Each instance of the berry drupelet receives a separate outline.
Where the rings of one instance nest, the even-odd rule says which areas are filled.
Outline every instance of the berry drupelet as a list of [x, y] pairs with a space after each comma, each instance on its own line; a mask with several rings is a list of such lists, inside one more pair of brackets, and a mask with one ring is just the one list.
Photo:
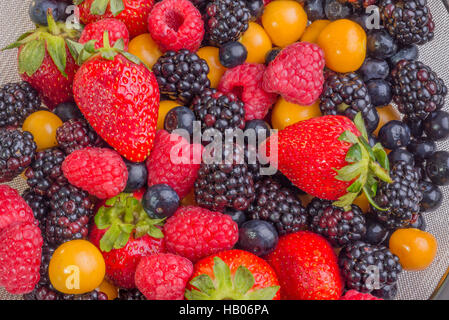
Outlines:
[[27, 82], [21, 82], [17, 83], [9, 83], [0, 88], [0, 127], [11, 126], [20, 126], [28, 115], [36, 111], [41, 107], [41, 101], [38, 92]]
[[49, 200], [46, 196], [35, 193], [32, 189], [28, 188], [23, 192], [22, 196], [23, 198], [33, 211], [34, 216], [39, 223], [39, 226], [43, 234], [44, 233], [47, 216], [50, 210]]
[[249, 218], [254, 220], [258, 219], [267, 221], [273, 223], [278, 231], [279, 235], [283, 235], [299, 231], [305, 227], [307, 223], [307, 216], [306, 211], [296, 196], [295, 191], [283, 186], [276, 180], [270, 177], [267, 177], [255, 183], [256, 198], [249, 208], [247, 214]]
[[128, 289], [130, 290], [124, 289], [119, 289], [118, 292], [118, 297], [114, 300], [146, 300], [145, 296], [137, 289]]
[[309, 225], [312, 231], [320, 234], [329, 240], [332, 245], [338, 247], [344, 246], [353, 241], [362, 240], [366, 232], [366, 223], [364, 214], [360, 208], [356, 205], [352, 205], [350, 210], [346, 211], [341, 208], [333, 206], [331, 201], [314, 198], [307, 207]]
[[196, 54], [184, 49], [177, 52], [173, 51], [168, 51], [158, 59], [152, 69], [157, 79], [161, 94], [165, 94], [172, 99], [184, 104], [189, 104], [195, 96], [200, 94], [205, 90], [210, 87], [210, 81], [207, 76], [209, 72], [209, 68], [207, 62]]
[[26, 131], [24, 132], [13, 129], [0, 128], [0, 183], [8, 182], [12, 180], [27, 168], [32, 162], [35, 156], [37, 147], [35, 142], [34, 142], [32, 134]]
[[103, 147], [103, 141], [85, 119], [70, 119], [57, 129], [56, 134], [56, 138], [60, 148], [68, 155], [73, 152], [87, 147]]

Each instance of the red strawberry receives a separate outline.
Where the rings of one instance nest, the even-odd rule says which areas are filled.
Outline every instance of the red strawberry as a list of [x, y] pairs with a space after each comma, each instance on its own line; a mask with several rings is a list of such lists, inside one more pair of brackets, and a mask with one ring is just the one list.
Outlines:
[[310, 232], [302, 231], [281, 237], [275, 250], [266, 257], [267, 261], [274, 269], [278, 277], [281, 288], [281, 299], [294, 300], [335, 300], [341, 297], [343, 286], [343, 282], [339, 270], [337, 262], [337, 258], [332, 247], [322, 236]]
[[150, 13], [155, 0], [100, 0], [102, 1], [95, 0], [74, 0], [74, 4], [79, 5], [80, 13], [80, 19], [85, 25], [105, 18], [111, 18], [113, 17], [123, 22], [126, 26], [129, 32], [131, 38], [147, 32], [147, 19]]
[[[119, 48], [101, 48], [101, 53], [94, 52], [88, 42], [84, 48], [71, 42], [75, 49], [84, 53], [88, 52], [94, 55], [83, 63], [76, 74], [73, 86], [73, 90], [76, 102], [85, 117], [95, 130], [107, 143], [118, 151], [123, 157], [135, 162], [142, 162], [147, 158], [153, 145], [153, 141], [155, 134], [159, 103], [159, 91], [157, 81], [153, 73], [133, 55], [122, 51], [123, 47]], [[86, 57], [83, 53], [80, 57]]]
[[141, 203], [131, 195], [127, 194], [123, 194], [114, 198], [107, 200], [104, 206], [99, 209], [97, 214], [89, 236], [89, 240], [100, 249], [106, 264], [106, 276], [117, 286], [128, 289], [135, 288], [135, 283], [134, 278], [137, 265], [142, 257], [166, 251], [162, 232], [159, 228], [162, 221], [150, 219], [143, 209]]
[[128, 51], [129, 37], [129, 33], [127, 29], [125, 24], [121, 21], [117, 19], [111, 18], [107, 18], [89, 24], [85, 26], [83, 30], [80, 38], [78, 43], [85, 43], [91, 40], [96, 40], [95, 47], [97, 49], [103, 47], [103, 35], [105, 31], [108, 31], [110, 43], [113, 46], [118, 39], [123, 39], [124, 45], [124, 50]]
[[280, 296], [279, 283], [276, 274], [266, 261], [249, 252], [241, 250], [227, 250], [200, 260], [195, 264], [192, 279], [187, 286], [185, 297], [189, 300], [279, 300]]
[[[309, 194], [322, 199], [337, 200], [334, 204], [341, 207], [348, 207], [363, 190], [371, 199], [375, 194], [376, 177], [391, 183], [388, 173], [389, 167], [388, 159], [384, 150], [379, 143], [371, 149], [368, 143], [368, 138], [360, 112], [355, 118], [353, 123], [349, 118], [342, 116], [324, 116], [296, 123], [282, 130], [268, 139], [267, 149], [270, 154], [270, 160], [278, 164], [278, 169], [295, 185]], [[278, 159], [275, 158], [277, 152]]]
[[72, 55], [67, 46], [66, 41], [68, 39], [76, 40], [79, 36], [79, 32], [74, 29], [68, 29], [64, 22], [55, 22], [52, 15], [48, 13], [48, 27], [40, 27], [34, 31], [27, 32], [19, 38], [16, 42], [5, 48], [8, 49], [19, 47], [18, 54], [18, 61], [19, 73], [22, 79], [30, 83], [40, 94], [43, 101], [49, 109], [53, 110], [57, 105], [63, 102], [73, 101], [73, 96], [72, 85], [75, 74], [78, 68]]

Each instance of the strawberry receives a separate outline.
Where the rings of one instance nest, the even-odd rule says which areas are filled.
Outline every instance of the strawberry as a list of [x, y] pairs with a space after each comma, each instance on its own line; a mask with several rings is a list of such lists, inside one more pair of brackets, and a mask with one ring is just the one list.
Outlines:
[[74, 5], [79, 5], [80, 15], [80, 19], [85, 25], [105, 18], [115, 18], [123, 22], [126, 26], [129, 32], [130, 38], [147, 32], [147, 19], [150, 13], [154, 3], [154, 0], [74, 0]]
[[[295, 185], [309, 194], [322, 199], [337, 200], [334, 205], [350, 209], [351, 202], [363, 191], [375, 208], [383, 209], [377, 206], [372, 199], [376, 194], [378, 179], [391, 183], [391, 179], [388, 174], [389, 166], [387, 155], [380, 143], [371, 148], [368, 142], [368, 138], [361, 114], [357, 114], [353, 122], [347, 117], [330, 115], [299, 122], [279, 131], [277, 135], [271, 136], [267, 141], [267, 149], [270, 155], [270, 162], [277, 164], [279, 170]], [[274, 157], [277, 145], [277, 159]]]
[[72, 83], [78, 67], [75, 62], [75, 60], [67, 45], [67, 39], [77, 40], [79, 37], [79, 31], [67, 28], [65, 23], [61, 22], [55, 22], [50, 10], [47, 15], [48, 27], [40, 26], [34, 31], [27, 32], [21, 36], [13, 43], [4, 49], [18, 48], [18, 63], [19, 73], [22, 79], [30, 83], [39, 93], [43, 101], [49, 109], [53, 110], [58, 104], [65, 102], [73, 101]]
[[279, 290], [279, 283], [276, 274], [266, 261], [251, 253], [241, 250], [227, 250], [205, 258], [197, 262], [194, 266], [194, 271], [191, 280], [187, 286], [185, 297], [189, 300], [279, 300], [280, 295]]
[[339, 270], [337, 262], [337, 258], [330, 244], [320, 235], [305, 231], [301, 231], [281, 237], [274, 251], [266, 256], [267, 261], [275, 271], [278, 277], [281, 288], [281, 299], [294, 300], [336, 300], [340, 298], [343, 290], [343, 282]]
[[142, 207], [141, 203], [132, 194], [122, 194], [114, 198], [107, 200], [104, 205], [98, 211], [95, 217], [95, 224], [93, 224], [89, 235], [89, 240], [100, 249], [106, 264], [106, 274], [109, 280], [119, 287], [128, 289], [135, 288], [135, 283], [134, 278], [137, 265], [142, 257], [163, 252], [165, 251], [162, 231], [158, 228], [162, 225], [162, 220], [150, 219]]
[[104, 32], [105, 47], [94, 50], [95, 39], [83, 45], [70, 40], [70, 45], [77, 54], [78, 61], [85, 61], [76, 73], [73, 85], [73, 90], [76, 103], [85, 117], [95, 130], [108, 144], [114, 148], [124, 157], [131, 161], [138, 162], [144, 161], [150, 153], [155, 135], [159, 104], [159, 92], [157, 80], [152, 72], [136, 57], [123, 51], [124, 41], [119, 39], [112, 48], [108, 45], [109, 41], [108, 32]]

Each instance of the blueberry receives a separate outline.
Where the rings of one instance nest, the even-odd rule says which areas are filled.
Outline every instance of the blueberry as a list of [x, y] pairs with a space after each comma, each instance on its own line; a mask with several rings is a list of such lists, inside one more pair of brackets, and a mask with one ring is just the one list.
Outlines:
[[171, 187], [166, 184], [158, 184], [152, 186], [147, 189], [142, 198], [142, 204], [145, 211], [151, 218], [161, 219], [162, 218], [167, 218], [173, 215], [179, 206], [180, 200], [178, 195]]
[[271, 223], [261, 220], [251, 220], [242, 224], [239, 230], [239, 238], [237, 246], [241, 249], [252, 253], [259, 256], [262, 256], [267, 254], [274, 250], [278, 242], [278, 234], [275, 227]]
[[322, 19], [326, 19], [326, 16], [324, 10], [323, 4], [323, 0], [307, 0], [304, 4], [304, 10], [306, 11], [308, 19], [311, 21], [319, 20]]
[[406, 124], [400, 121], [396, 120], [392, 120], [387, 123], [380, 129], [378, 137], [382, 145], [386, 148], [393, 150], [397, 148], [404, 147], [408, 145], [410, 141], [411, 135], [410, 130]]
[[352, 14], [352, 7], [346, 4], [341, 3], [337, 0], [325, 0], [325, 8], [324, 8], [327, 18], [332, 21], [340, 19], [344, 19], [350, 17]]
[[370, 95], [372, 104], [376, 107], [379, 106], [383, 106], [387, 105], [391, 102], [392, 98], [392, 91], [390, 83], [382, 79], [374, 79], [376, 80], [371, 80], [366, 83], [369, 95]]
[[403, 161], [407, 163], [407, 164], [414, 165], [414, 155], [407, 150], [402, 148], [398, 148], [396, 149], [391, 151], [388, 155], [390, 166], [392, 166], [396, 163], [400, 161]]
[[140, 162], [138, 163], [134, 162], [124, 159], [128, 172], [128, 178], [126, 186], [123, 192], [127, 193], [131, 193], [138, 190], [146, 185], [148, 176], [148, 172], [146, 166], [144, 162]]
[[182, 129], [186, 130], [191, 137], [193, 134], [193, 124], [195, 120], [195, 114], [191, 109], [184, 106], [179, 106], [170, 110], [166, 115], [164, 123], [164, 129], [171, 133], [173, 131], [177, 129]]
[[423, 231], [425, 231], [427, 226], [424, 218], [421, 214], [418, 214], [416, 219], [411, 224], [406, 227], [408, 228], [412, 228], [419, 229]]
[[369, 135], [368, 138], [368, 142], [371, 147], [375, 147], [373, 146], [376, 145], [378, 142], [377, 138], [373, 135]]
[[369, 243], [374, 245], [378, 245], [385, 241], [389, 234], [390, 233], [386, 227], [379, 221], [373, 217], [368, 215], [366, 217], [366, 232], [364, 240]]
[[32, 21], [36, 24], [47, 26], [48, 25], [47, 20], [47, 10], [51, 8], [53, 17], [56, 21], [64, 18], [65, 14], [65, 8], [67, 5], [61, 4], [54, 0], [34, 0], [30, 3], [29, 10], [29, 15]]
[[371, 56], [380, 59], [384, 59], [390, 57], [395, 54], [397, 50], [397, 46], [393, 38], [389, 34], [389, 33], [384, 30], [376, 30], [370, 31], [367, 35], [367, 49], [370, 55]]
[[372, 23], [372, 15], [367, 13], [361, 13], [363, 14], [358, 14], [349, 18], [353, 21], [357, 23], [366, 31], [367, 31], [373, 28], [371, 27]]
[[426, 164], [426, 173], [429, 179], [436, 185], [440, 186], [444, 186], [449, 184], [449, 152], [445, 151], [436, 151], [430, 159], [427, 159]]
[[414, 156], [420, 159], [426, 159], [432, 156], [433, 154], [436, 150], [436, 143], [433, 141], [427, 138], [422, 138], [418, 139], [412, 139], [407, 148]]
[[[254, 130], [255, 135], [257, 139], [258, 140], [259, 135], [264, 140], [270, 136], [271, 132], [271, 128], [269, 124], [263, 120], [258, 119], [254, 119], [247, 122], [246, 123], [244, 131], [245, 130]], [[261, 141], [257, 141], [260, 142], [262, 142]]]
[[411, 119], [407, 117], [404, 117], [402, 121], [410, 128], [411, 134], [414, 138], [421, 138], [423, 135], [424, 131], [423, 120], [419, 119]]
[[392, 300], [396, 297], [398, 289], [397, 288], [397, 283], [393, 283], [393, 284], [386, 285], [379, 289], [374, 290], [370, 293], [373, 295], [377, 297], [381, 298], [385, 300]]
[[364, 81], [367, 81], [375, 79], [386, 79], [390, 73], [390, 69], [388, 64], [385, 60], [367, 57], [364, 62], [362, 66], [358, 71], [358, 72], [362, 77]]
[[246, 214], [242, 211], [235, 210], [228, 208], [227, 208], [224, 213], [224, 214], [229, 215], [234, 222], [240, 227], [247, 219], [246, 218]]
[[401, 48], [398, 52], [388, 59], [390, 65], [394, 66], [400, 61], [405, 59], [406, 60], [414, 60], [418, 59], [419, 55], [418, 45], [412, 44], [412, 45]]
[[276, 56], [280, 53], [282, 49], [280, 48], [273, 48], [266, 54], [265, 63], [267, 65], [276, 58]]
[[247, 57], [248, 52], [245, 46], [239, 42], [235, 41], [231, 41], [221, 46], [219, 50], [219, 58], [220, 62], [224, 67], [229, 68], [233, 68], [244, 63]]
[[372, 133], [378, 126], [379, 122], [379, 114], [376, 108], [369, 108], [368, 111], [364, 116], [365, 125], [368, 132], [368, 133]]
[[60, 104], [52, 111], [64, 122], [65, 122], [71, 119], [78, 119], [83, 118], [83, 116], [77, 105], [73, 102], [65, 102]]
[[449, 113], [445, 111], [440, 110], [433, 112], [424, 120], [423, 125], [424, 131], [426, 134], [426, 136], [435, 141], [444, 140], [449, 137]]
[[420, 181], [420, 189], [423, 195], [423, 199], [420, 203], [421, 212], [433, 211], [439, 208], [441, 204], [443, 199], [443, 195], [439, 187], [427, 181]]
[[264, 10], [264, 4], [263, 0], [248, 0], [246, 1], [247, 5], [248, 9], [249, 9], [253, 20], [256, 20], [261, 17]]

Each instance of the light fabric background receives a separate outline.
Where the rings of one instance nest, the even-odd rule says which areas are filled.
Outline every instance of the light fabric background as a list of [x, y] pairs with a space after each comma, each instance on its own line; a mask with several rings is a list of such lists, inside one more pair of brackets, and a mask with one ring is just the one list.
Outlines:
[[[449, 188], [443, 188], [445, 197], [443, 206], [436, 212], [426, 213], [425, 217], [428, 226], [427, 230], [436, 236], [439, 245], [437, 258], [427, 270], [419, 272], [405, 272], [400, 276], [398, 299], [428, 299], [438, 284], [449, 265]], [[428, 64], [444, 79], [449, 87], [449, 15], [440, 0], [428, 0], [433, 15], [436, 22], [435, 40], [420, 48], [420, 60]], [[0, 47], [2, 48], [14, 41], [22, 33], [33, 28], [28, 15], [28, 6], [31, 0], [0, 0], [0, 28], [1, 32], [0, 39]], [[19, 80], [17, 72], [17, 50], [0, 52], [0, 84]], [[20, 177], [9, 184], [23, 192], [26, 184]], [[0, 299], [22, 299], [22, 297], [9, 294], [0, 287]], [[449, 150], [449, 141], [439, 144], [439, 149]], [[448, 103], [445, 108], [449, 108]]]

